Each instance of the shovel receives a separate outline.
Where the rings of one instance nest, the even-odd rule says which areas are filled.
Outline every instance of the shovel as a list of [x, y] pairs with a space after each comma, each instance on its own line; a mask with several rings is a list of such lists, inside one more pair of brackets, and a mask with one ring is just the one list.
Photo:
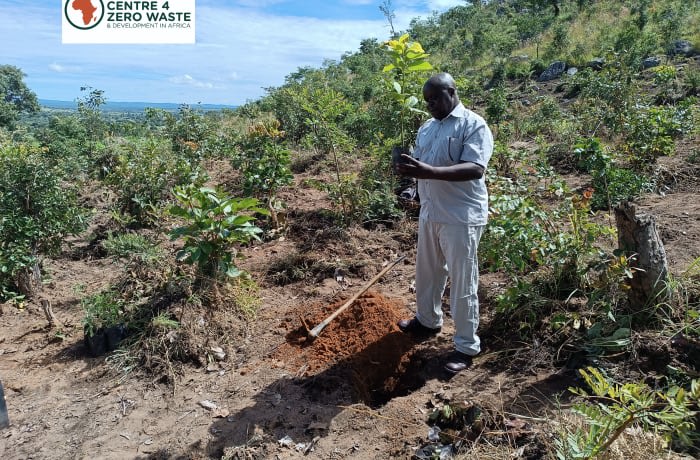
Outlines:
[[355, 294], [339, 308], [311, 330], [307, 332], [311, 339], [315, 339], [328, 324], [350, 306], [366, 291], [393, 267], [406, 257], [402, 256], [389, 264], [363, 286], [361, 290]]

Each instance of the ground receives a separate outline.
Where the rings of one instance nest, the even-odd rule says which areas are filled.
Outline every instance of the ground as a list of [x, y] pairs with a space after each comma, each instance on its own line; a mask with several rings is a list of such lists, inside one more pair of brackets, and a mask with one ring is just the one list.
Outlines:
[[[120, 459], [199, 458], [350, 458], [365, 459], [412, 458], [429, 440], [428, 414], [446, 402], [468, 408], [478, 404], [489, 427], [470, 451], [473, 458], [540, 458], [551, 445], [554, 429], [549, 415], [569, 400], [567, 388], [576, 382], [574, 372], [538, 357], [538, 343], [521, 343], [494, 334], [492, 295], [505, 286], [499, 274], [482, 273], [480, 284], [485, 349], [469, 370], [452, 377], [443, 371], [440, 358], [451, 350], [452, 322], [448, 319], [441, 334], [432, 340], [416, 344], [396, 328], [396, 320], [413, 315], [415, 304], [411, 287], [414, 274], [416, 221], [410, 218], [391, 228], [332, 230], [319, 209], [330, 206], [323, 194], [305, 184], [303, 175], [297, 176], [295, 185], [281, 196], [288, 204], [287, 231], [244, 250], [243, 265], [261, 285], [262, 304], [254, 320], [234, 324], [228, 334], [210, 338], [209, 345], [221, 347], [227, 356], [201, 366], [187, 365], [172, 384], [136, 371], [126, 375], [112, 368], [109, 357], [90, 357], [83, 343], [81, 298], [108, 285], [123, 268], [118, 262], [79, 249], [88, 246], [89, 232], [74, 241], [61, 257], [44, 260], [47, 282], [41, 296], [22, 305], [4, 304], [0, 314], [0, 373], [12, 425], [0, 433], [0, 457], [8, 460], [86, 458]], [[668, 159], [667, 170], [684, 172], [668, 174], [665, 194], [651, 194], [640, 200], [639, 208], [656, 216], [673, 273], [680, 273], [700, 255], [700, 207], [697, 203], [697, 168], [691, 172], [685, 160], [695, 144], [687, 143], [684, 157]], [[381, 269], [401, 256], [405, 257], [311, 341], [304, 327], [311, 328], [361, 290]], [[61, 325], [60, 334], [49, 328], [39, 300], [49, 300]], [[284, 275], [289, 260], [307, 260], [307, 270], [297, 279]], [[220, 183], [226, 182], [226, 163], [210, 164]], [[205, 325], [207, 317], [192, 322]]]

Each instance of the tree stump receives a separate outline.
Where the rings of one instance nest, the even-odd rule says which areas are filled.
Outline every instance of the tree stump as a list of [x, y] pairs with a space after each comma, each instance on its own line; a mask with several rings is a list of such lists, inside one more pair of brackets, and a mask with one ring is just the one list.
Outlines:
[[33, 298], [42, 289], [41, 276], [41, 272], [39, 267], [39, 263], [34, 263], [31, 267], [27, 267], [19, 271], [16, 275], [15, 281], [19, 292], [29, 298]]
[[622, 202], [615, 209], [616, 222], [618, 233], [618, 245], [628, 259], [630, 267], [633, 268], [633, 277], [630, 281], [630, 289], [628, 296], [632, 309], [640, 310], [647, 306], [667, 300], [671, 296], [666, 288], [668, 277], [668, 269], [665, 249], [657, 231], [654, 217], [646, 214], [636, 215], [636, 207], [629, 202]]

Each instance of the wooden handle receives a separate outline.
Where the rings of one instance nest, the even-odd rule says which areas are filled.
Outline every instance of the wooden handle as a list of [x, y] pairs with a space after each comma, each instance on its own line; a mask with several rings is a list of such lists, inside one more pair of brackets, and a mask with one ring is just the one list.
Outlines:
[[309, 332], [309, 337], [316, 338], [325, 327], [334, 319], [345, 310], [366, 291], [393, 267], [405, 258], [405, 256], [401, 256], [393, 262], [388, 265], [363, 286], [361, 290], [355, 294], [333, 313], [315, 327]]

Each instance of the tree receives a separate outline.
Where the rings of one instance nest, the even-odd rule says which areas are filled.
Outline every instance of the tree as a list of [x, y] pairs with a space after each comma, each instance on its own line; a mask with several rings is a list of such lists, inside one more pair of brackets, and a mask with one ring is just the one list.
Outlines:
[[17, 67], [9, 65], [0, 65], [0, 127], [6, 127], [13, 130], [16, 121], [20, 113], [24, 112], [31, 113], [39, 111], [40, 107], [36, 95], [26, 85], [23, 80], [26, 75]]

